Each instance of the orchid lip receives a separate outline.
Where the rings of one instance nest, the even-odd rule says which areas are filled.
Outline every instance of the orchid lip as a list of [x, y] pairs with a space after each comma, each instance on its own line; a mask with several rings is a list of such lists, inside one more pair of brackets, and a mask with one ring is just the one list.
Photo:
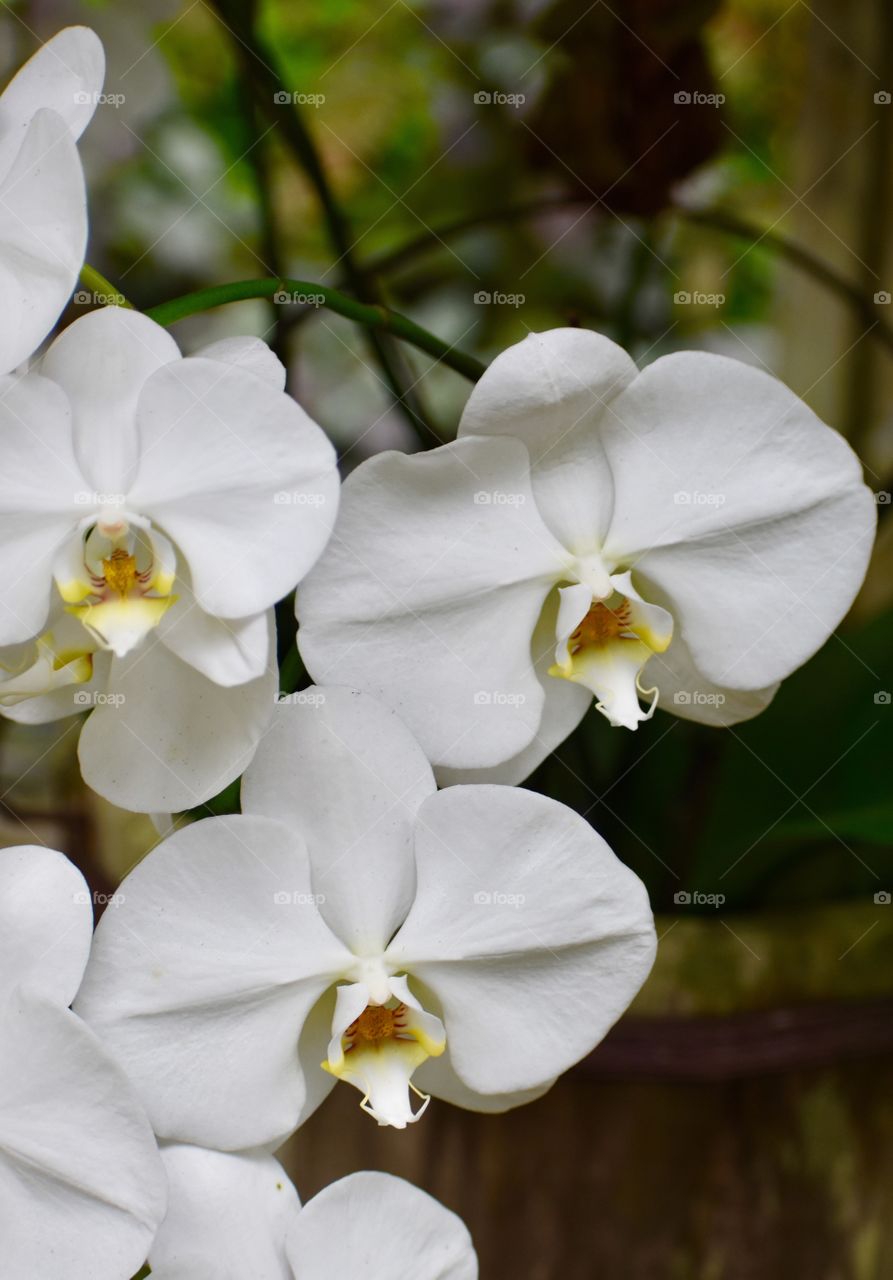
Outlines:
[[169, 541], [147, 521], [117, 505], [81, 520], [77, 531], [59, 552], [53, 573], [67, 612], [79, 620], [95, 645], [122, 658], [139, 645], [156, 628], [177, 597], [171, 594], [175, 576], [175, 554]]
[[[415, 1070], [427, 1059], [442, 1054], [446, 1045], [446, 1034], [440, 1019], [424, 1010], [409, 989], [406, 975], [387, 979], [386, 1001], [375, 1000], [365, 983], [351, 983], [336, 988], [336, 1004], [327, 1058], [321, 1065], [326, 1072], [352, 1085], [362, 1093], [361, 1108], [376, 1119], [379, 1125], [401, 1128], [418, 1121], [431, 1100], [414, 1085], [411, 1078]], [[410, 1094], [422, 1099], [422, 1107], [413, 1111]]]
[[[639, 723], [652, 717], [657, 705], [658, 691], [656, 687], [646, 688], [641, 683], [642, 670], [652, 657], [665, 651], [672, 641], [674, 619], [665, 609], [644, 600], [633, 587], [631, 572], [613, 575], [609, 580], [610, 592], [607, 597], [597, 598], [588, 583], [580, 582], [559, 589], [559, 608], [556, 623], [555, 661], [549, 669], [549, 675], [584, 685], [596, 696], [596, 709], [604, 715], [612, 726], [636, 729]], [[650, 698], [649, 708], [643, 712], [639, 702], [639, 697]]]
[[10, 671], [7, 678], [0, 682], [0, 706], [12, 706], [30, 698], [44, 695], [67, 686], [82, 684], [91, 679], [93, 672], [92, 646], [88, 644], [78, 650], [62, 650], [51, 629], [35, 640], [31, 660], [17, 670]]

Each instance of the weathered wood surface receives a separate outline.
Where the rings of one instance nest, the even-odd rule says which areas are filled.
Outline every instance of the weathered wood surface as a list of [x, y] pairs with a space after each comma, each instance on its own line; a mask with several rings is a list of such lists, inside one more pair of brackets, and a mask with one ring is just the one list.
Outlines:
[[433, 1101], [422, 1122], [404, 1133], [380, 1129], [357, 1109], [357, 1093], [342, 1085], [292, 1140], [283, 1156], [304, 1197], [357, 1168], [380, 1168], [411, 1179], [461, 1214], [471, 1229], [480, 1255], [482, 1280], [593, 1280], [886, 1280], [893, 1273], [893, 1054], [822, 1067], [716, 1082], [601, 1080], [581, 1070], [564, 1077], [544, 1099], [501, 1117], [474, 1116]]
[[632, 1009], [593, 1056], [535, 1103], [500, 1117], [475, 1116], [434, 1101], [422, 1121], [404, 1133], [380, 1129], [356, 1107], [360, 1095], [342, 1084], [288, 1145], [282, 1156], [304, 1197], [357, 1168], [378, 1168], [410, 1178], [462, 1215], [476, 1239], [483, 1280], [885, 1280], [893, 1278], [893, 907], [868, 901], [747, 917], [660, 920], [662, 940], [655, 970]]

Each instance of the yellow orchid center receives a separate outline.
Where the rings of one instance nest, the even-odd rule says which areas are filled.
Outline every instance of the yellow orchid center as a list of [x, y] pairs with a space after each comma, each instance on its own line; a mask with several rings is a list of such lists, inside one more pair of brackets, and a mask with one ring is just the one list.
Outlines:
[[121, 548], [116, 548], [110, 558], [102, 560], [104, 583], [109, 589], [123, 598], [128, 595], [137, 582], [138, 576], [136, 562], [136, 558]]
[[155, 530], [119, 518], [114, 525], [101, 521], [69, 545], [56, 570], [56, 581], [68, 612], [80, 621], [96, 645], [122, 657], [138, 646], [152, 629], [157, 626], [177, 597], [171, 594], [175, 568], [173, 551], [168, 542]]
[[[651, 718], [657, 701], [657, 688], [644, 688], [640, 680], [642, 669], [656, 655], [665, 652], [672, 640], [673, 622], [671, 615], [662, 607], [650, 604], [637, 595], [628, 574], [614, 576], [607, 585], [614, 588], [608, 599], [593, 599], [591, 588], [587, 584], [579, 583], [560, 588], [556, 630], [555, 660], [548, 674], [588, 687], [596, 697], [596, 705], [612, 725], [634, 729], [644, 719]], [[648, 709], [643, 710], [639, 702], [640, 696], [651, 700]]]
[[375, 1043], [390, 1038], [398, 1038], [402, 1030], [404, 1038], [413, 1038], [406, 1036], [406, 1007], [401, 1003], [394, 1008], [378, 1005], [370, 1005], [363, 1012], [348, 1028], [343, 1038], [345, 1054], [352, 1051], [360, 1041]]
[[586, 615], [571, 635], [568, 642], [568, 647], [572, 657], [588, 645], [603, 645], [616, 638], [637, 638], [629, 632], [630, 618], [630, 608], [628, 600], [624, 600], [615, 610], [600, 602], [594, 603]]
[[[363, 1094], [361, 1107], [380, 1124], [403, 1128], [417, 1120], [426, 1108], [429, 1098], [414, 1086], [411, 1076], [427, 1059], [442, 1054], [446, 1043], [444, 1027], [440, 1019], [424, 1010], [408, 990], [405, 977], [390, 980], [392, 998], [383, 1003], [369, 1002], [345, 1027], [348, 1006], [337, 1004], [327, 1058], [321, 1065], [326, 1072], [354, 1086]], [[368, 999], [368, 989], [361, 985], [339, 988], [339, 1001], [361, 992]], [[414, 1113], [410, 1103], [410, 1093], [422, 1099], [422, 1107]]]

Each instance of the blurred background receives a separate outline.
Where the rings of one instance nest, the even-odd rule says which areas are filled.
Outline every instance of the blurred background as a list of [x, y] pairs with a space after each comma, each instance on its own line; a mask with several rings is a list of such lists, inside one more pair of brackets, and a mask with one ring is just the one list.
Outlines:
[[[893, 9], [886, 0], [556, 0], [392, 0], [151, 0], [33, 0], [0, 8], [2, 70], [10, 72], [61, 25], [87, 22], [107, 46], [108, 94], [82, 144], [93, 212], [89, 260], [141, 309], [211, 283], [285, 275], [390, 305], [482, 361], [534, 330], [569, 324], [598, 329], [627, 346], [641, 364], [680, 347], [719, 351], [777, 374], [854, 444], [877, 498], [881, 529], [868, 580], [848, 620], [755, 722], [717, 732], [658, 711], [647, 733], [618, 733], [593, 714], [528, 783], [581, 811], [648, 884], [662, 936], [658, 965], [636, 1004], [596, 1053], [536, 1104], [505, 1117], [476, 1118], [434, 1103], [423, 1123], [404, 1135], [375, 1129], [342, 1088], [292, 1141], [286, 1155], [302, 1195], [361, 1165], [403, 1172], [464, 1215], [478, 1243], [484, 1278], [618, 1275], [635, 1280], [743, 1280], [800, 1274], [819, 1280], [872, 1280], [893, 1275], [893, 643], [893, 242]], [[186, 351], [233, 332], [263, 335], [287, 362], [290, 389], [338, 445], [345, 472], [381, 448], [423, 449], [452, 438], [470, 384], [455, 371], [320, 308], [261, 301], [235, 304], [180, 323], [175, 333]], [[0, 838], [63, 847], [85, 868], [98, 904], [156, 838], [149, 823], [86, 796], [75, 767], [77, 720], [30, 730], [1, 723]], [[102, 300], [79, 292], [65, 320]], [[280, 649], [294, 638], [286, 604]]]

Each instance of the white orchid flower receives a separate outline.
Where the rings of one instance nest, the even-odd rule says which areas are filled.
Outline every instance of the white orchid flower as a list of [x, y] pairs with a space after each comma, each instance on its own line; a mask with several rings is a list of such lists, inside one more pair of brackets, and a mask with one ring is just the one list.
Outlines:
[[444, 780], [520, 781], [576, 727], [593, 700], [611, 724], [633, 729], [659, 706], [690, 719], [723, 726], [753, 716], [769, 703], [779, 682], [814, 653], [844, 616], [861, 582], [872, 545], [876, 509], [853, 450], [778, 380], [728, 358], [693, 351], [661, 357], [640, 374], [625, 351], [597, 333], [567, 328], [530, 336], [498, 357], [470, 395], [456, 442], [417, 456], [383, 453], [360, 466], [347, 481], [333, 539], [298, 594], [299, 646], [306, 665], [317, 682], [351, 685], [376, 695], [404, 716]]
[[87, 211], [84, 178], [76, 143], [95, 111], [104, 78], [104, 53], [97, 35], [86, 27], [69, 27], [45, 44], [17, 73], [0, 97], [0, 297], [0, 373], [7, 373], [32, 355], [47, 335], [69, 299], [83, 264], [87, 233]]
[[430, 1094], [478, 1111], [501, 1111], [537, 1096], [597, 1044], [631, 1001], [649, 971], [656, 943], [645, 887], [582, 818], [554, 800], [509, 787], [461, 786], [438, 792], [423, 752], [398, 717], [367, 696], [332, 688], [308, 691], [279, 708], [242, 783], [242, 816], [202, 820], [177, 832], [151, 852], [123, 883], [124, 903], [101, 920], [78, 1009], [126, 1065], [160, 1136], [230, 1151], [280, 1141], [316, 1107], [340, 1077], [362, 1092], [362, 1104], [380, 1123], [403, 1127], [417, 1119]]
[[302, 1208], [295, 1190], [280, 1162], [263, 1150], [223, 1153], [181, 1144], [167, 1144], [161, 1149], [169, 1181], [169, 1209], [148, 1256], [154, 1280], [327, 1280], [334, 1276], [361, 1276], [366, 1280], [477, 1280], [477, 1260], [468, 1231], [460, 1219], [428, 1195], [400, 1178], [377, 1172], [358, 1172], [329, 1185]]
[[284, 369], [260, 339], [229, 339], [184, 359], [170, 335], [146, 316], [111, 306], [80, 318], [56, 338], [35, 372], [0, 380], [0, 646], [0, 711], [20, 721], [46, 720], [95, 707], [80, 736], [80, 761], [86, 782], [120, 806], [146, 811], [187, 808], [209, 798], [242, 772], [270, 715], [274, 694], [272, 605], [291, 590], [318, 556], [334, 523], [339, 487], [334, 450], [323, 433], [284, 391]]
[[60, 853], [36, 845], [0, 849], [0, 1225], [4, 1275], [27, 1280], [120, 1280], [133, 1274], [142, 1264], [166, 1206], [165, 1178], [152, 1130], [124, 1074], [94, 1034], [70, 1009], [87, 961], [92, 937], [92, 901], [82, 874]]

